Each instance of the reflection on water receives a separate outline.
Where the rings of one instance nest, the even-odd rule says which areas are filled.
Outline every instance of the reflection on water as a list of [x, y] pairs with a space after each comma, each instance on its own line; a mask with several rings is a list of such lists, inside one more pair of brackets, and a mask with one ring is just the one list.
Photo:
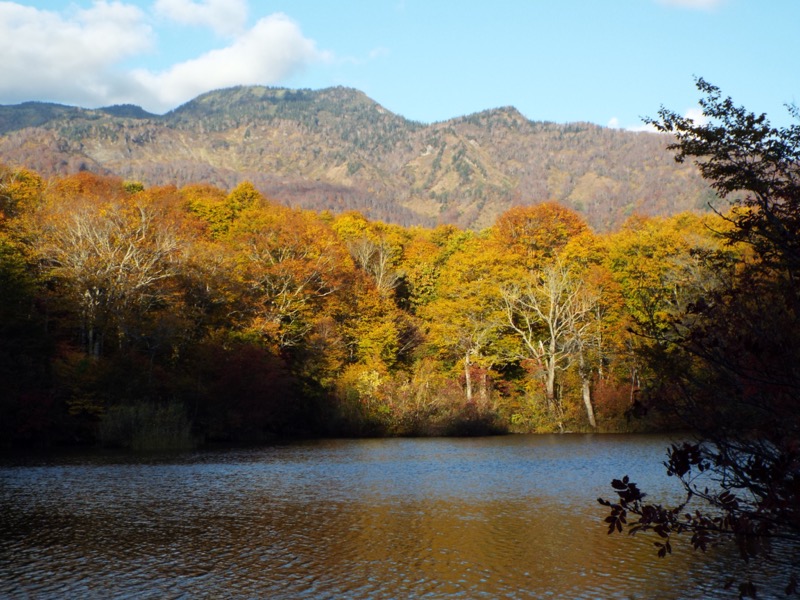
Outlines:
[[481, 439], [364, 440], [303, 442], [256, 449], [215, 451], [166, 456], [95, 455], [26, 460], [23, 464], [0, 463], [0, 596], [14, 598], [540, 598], [721, 598], [719, 587], [730, 565], [725, 557], [706, 558], [687, 551], [662, 560], [656, 559], [651, 539], [607, 535], [600, 521], [606, 515], [594, 498], [609, 495], [609, 479], [628, 473], [659, 498], [676, 497], [675, 482], [664, 477], [662, 463], [668, 439], [656, 436], [515, 436]]

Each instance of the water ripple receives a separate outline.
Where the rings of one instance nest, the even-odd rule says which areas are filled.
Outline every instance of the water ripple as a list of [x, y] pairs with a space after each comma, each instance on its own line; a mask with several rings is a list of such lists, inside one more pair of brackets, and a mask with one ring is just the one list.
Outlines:
[[660, 468], [667, 440], [660, 437], [578, 436], [515, 437], [469, 440], [376, 440], [308, 442], [263, 448], [142, 457], [118, 454], [48, 458], [0, 464], [0, 598], [263, 598], [286, 599], [349, 598], [357, 599], [410, 598], [698, 598], [721, 597], [718, 583], [735, 563], [725, 555], [704, 559], [686, 551], [659, 562], [649, 540], [605, 535], [595, 497], [607, 493], [610, 479], [629, 472], [657, 496], [674, 494]]

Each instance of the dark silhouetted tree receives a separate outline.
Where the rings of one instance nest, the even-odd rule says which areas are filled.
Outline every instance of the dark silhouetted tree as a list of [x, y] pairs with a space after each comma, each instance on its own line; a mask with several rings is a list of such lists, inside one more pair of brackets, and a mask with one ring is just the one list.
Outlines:
[[[754, 115], [721, 96], [719, 89], [700, 79], [696, 86], [706, 97], [700, 102], [708, 122], [701, 123], [664, 109], [650, 122], [663, 132], [675, 135], [676, 160], [695, 159], [704, 177], [733, 207], [725, 216], [728, 226], [718, 233], [726, 244], [718, 251], [698, 251], [697, 256], [719, 276], [720, 285], [708, 290], [672, 319], [647, 347], [651, 364], [660, 376], [644, 398], [669, 409], [695, 432], [694, 440], [671, 446], [666, 464], [669, 475], [679, 477], [686, 491], [685, 503], [672, 509], [651, 502], [627, 476], [612, 483], [618, 499], [600, 502], [609, 508], [609, 533], [627, 528], [630, 533], [650, 531], [661, 536], [656, 545], [661, 556], [672, 552], [671, 536], [687, 532], [695, 549], [703, 549], [725, 540], [735, 543], [744, 560], [796, 555], [800, 544], [800, 258], [800, 125], [773, 129], [764, 115]], [[749, 573], [739, 578], [740, 597], [756, 595], [756, 587]], [[797, 587], [794, 574], [786, 573], [786, 593], [792, 593]]]

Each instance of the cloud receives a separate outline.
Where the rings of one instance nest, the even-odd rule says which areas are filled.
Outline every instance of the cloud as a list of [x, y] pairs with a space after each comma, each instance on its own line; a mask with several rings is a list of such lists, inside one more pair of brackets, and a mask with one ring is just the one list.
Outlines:
[[[0, 2], [0, 54], [3, 58], [3, 75], [0, 79], [0, 103], [14, 103], [34, 99], [91, 107], [123, 103], [135, 103], [153, 112], [164, 112], [209, 90], [238, 85], [279, 84], [311, 64], [332, 61], [332, 55], [317, 49], [315, 42], [304, 36], [298, 25], [285, 15], [277, 13], [258, 20], [252, 28], [240, 32], [225, 46], [158, 71], [141, 68], [126, 70], [120, 65], [156, 48], [157, 40], [145, 14], [135, 6], [118, 1], [96, 0], [89, 9], [71, 9], [61, 12], [40, 10], [13, 2]], [[195, 23], [201, 23], [221, 9], [222, 2], [207, 0], [201, 3], [178, 0], [159, 0], [160, 10], [170, 10], [172, 18], [186, 20], [190, 5], [203, 9]], [[231, 18], [219, 31], [231, 32], [243, 23], [240, 17]], [[239, 0], [225, 0], [225, 7], [246, 9], [244, 2]]]
[[113, 65], [153, 48], [153, 33], [139, 8], [119, 2], [95, 1], [90, 9], [74, 9], [67, 15], [34, 8], [10, 2], [0, 2], [0, 54], [3, 58], [3, 75], [0, 79], [0, 98], [7, 102], [29, 100], [33, 98], [72, 103], [101, 103], [115, 99], [115, 87], [122, 84], [112, 70]]
[[149, 91], [151, 97], [146, 104], [152, 109], [163, 110], [173, 107], [209, 90], [238, 85], [272, 84], [286, 79], [310, 64], [330, 60], [329, 54], [318, 50], [314, 41], [304, 37], [296, 23], [284, 15], [278, 13], [259, 20], [254, 27], [235, 39], [232, 44], [224, 48], [213, 50], [197, 58], [177, 64], [159, 74], [139, 68], [131, 74], [134, 80], [141, 88]]
[[[686, 110], [683, 115], [684, 118], [692, 119], [695, 125], [704, 125], [710, 122], [710, 119], [705, 115], [700, 107], [693, 107]], [[644, 123], [637, 126], [624, 128], [628, 131], [637, 132], [642, 132], [659, 133], [657, 129], [652, 125], [648, 123]], [[609, 122], [609, 127], [613, 126]]]
[[710, 119], [703, 113], [702, 109], [698, 107], [694, 107], [686, 110], [683, 117], [690, 119], [694, 121], [695, 125], [704, 125], [710, 122]]
[[728, 0], [657, 0], [660, 4], [671, 7], [685, 8], [699, 10], [713, 10], [719, 7]]
[[620, 129], [633, 132], [656, 132], [656, 129], [651, 125], [643, 123], [633, 126], [623, 126], [619, 118], [615, 116], [610, 118], [605, 127], [612, 129]]
[[625, 128], [625, 131], [636, 132], [659, 133], [657, 129], [652, 125], [648, 123], [643, 123], [637, 126], [629, 127]]
[[199, 1], [187, 0], [156, 0], [154, 6], [156, 13], [184, 25], [197, 25], [209, 27], [219, 35], [226, 36], [233, 36], [242, 32], [246, 24], [248, 13], [248, 8], [245, 0], [203, 0]]

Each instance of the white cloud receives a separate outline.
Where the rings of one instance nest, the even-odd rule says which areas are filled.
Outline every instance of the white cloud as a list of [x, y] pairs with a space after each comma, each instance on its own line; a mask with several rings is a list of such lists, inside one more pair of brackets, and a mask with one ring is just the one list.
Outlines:
[[719, 7], [727, 1], [725, 0], [656, 0], [661, 4], [667, 6], [700, 10], [713, 10]]
[[211, 51], [197, 58], [177, 64], [159, 74], [141, 69], [132, 72], [133, 79], [152, 94], [149, 106], [162, 110], [173, 107], [211, 89], [242, 85], [272, 84], [283, 80], [312, 63], [328, 60], [329, 54], [318, 51], [314, 41], [304, 37], [296, 23], [282, 14], [275, 14], [259, 20], [254, 27], [243, 34], [227, 47]]
[[609, 119], [606, 126], [611, 129], [620, 129], [633, 132], [656, 132], [656, 129], [651, 125], [643, 123], [633, 126], [623, 126], [619, 118], [615, 116]]
[[[692, 119], [695, 125], [704, 125], [709, 123], [709, 118], [703, 114], [701, 107], [694, 107], [686, 110], [683, 115], [684, 118]], [[627, 127], [625, 130], [635, 132], [643, 132], [658, 133], [658, 131], [652, 124], [644, 123], [634, 127]]]
[[116, 78], [110, 68], [120, 61], [149, 50], [153, 45], [152, 31], [145, 21], [143, 12], [134, 6], [101, 0], [96, 2], [88, 9], [74, 9], [68, 15], [34, 8], [11, 2], [0, 2], [0, 54], [3, 58], [3, 75], [0, 79], [0, 98], [7, 102], [29, 100], [33, 98], [72, 103], [101, 103], [117, 101], [115, 87], [125, 84]]
[[203, 0], [199, 1], [187, 0], [156, 0], [154, 7], [157, 13], [184, 25], [197, 25], [209, 27], [219, 35], [228, 36], [233, 36], [242, 32], [247, 21], [248, 9], [246, 0]]
[[[304, 36], [298, 25], [284, 14], [275, 14], [261, 19], [251, 28], [234, 37], [226, 46], [159, 71], [141, 68], [126, 71], [119, 65], [155, 48], [157, 41], [144, 13], [134, 6], [117, 1], [96, 0], [89, 9], [60, 12], [40, 10], [13, 2], [0, 2], [0, 53], [3, 63], [3, 75], [0, 79], [0, 103], [14, 103], [34, 99], [91, 107], [122, 103], [134, 103], [154, 112], [164, 112], [208, 90], [237, 85], [278, 84], [312, 63], [331, 61], [330, 55], [317, 49], [315, 42]], [[201, 3], [211, 14], [223, 4], [214, 0]], [[160, 3], [176, 11], [187, 3], [166, 0]], [[228, 31], [241, 22], [237, 18], [229, 21]], [[227, 2], [225, 6], [244, 5], [241, 1]]]
[[683, 117], [690, 119], [694, 121], [695, 125], [704, 125], [710, 122], [708, 117], [703, 113], [702, 109], [698, 107], [694, 107], [686, 110]]
[[658, 133], [658, 130], [652, 125], [648, 123], [643, 123], [636, 126], [624, 128], [627, 130], [625, 131], [637, 132]]

